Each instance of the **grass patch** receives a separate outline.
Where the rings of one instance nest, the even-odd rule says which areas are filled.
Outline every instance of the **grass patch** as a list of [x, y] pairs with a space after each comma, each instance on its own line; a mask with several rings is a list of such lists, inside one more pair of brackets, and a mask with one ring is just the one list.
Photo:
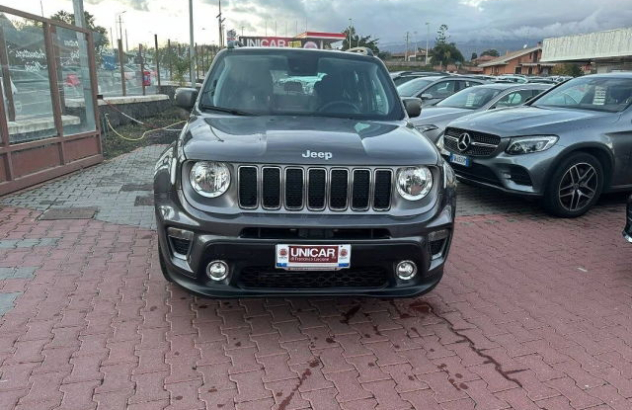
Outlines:
[[[131, 140], [124, 139], [118, 136], [108, 127], [107, 132], [104, 131], [102, 138], [103, 151], [105, 159], [110, 159], [129, 152], [141, 147], [157, 144], [168, 144], [174, 141], [180, 135], [176, 132], [159, 130], [147, 133], [144, 139], [140, 139], [145, 131], [155, 128], [164, 127], [183, 120], [182, 113], [180, 109], [173, 107], [163, 112], [159, 115], [140, 120], [146, 124], [143, 125], [132, 123], [115, 127], [116, 132]], [[178, 124], [171, 129], [181, 129], [184, 124]]]

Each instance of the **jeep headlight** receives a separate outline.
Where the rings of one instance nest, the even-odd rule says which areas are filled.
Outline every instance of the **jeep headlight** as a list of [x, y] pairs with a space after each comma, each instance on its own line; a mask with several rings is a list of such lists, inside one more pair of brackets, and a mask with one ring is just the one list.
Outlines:
[[425, 198], [433, 187], [433, 180], [431, 171], [425, 166], [400, 169], [397, 176], [397, 192], [405, 199], [411, 201], [416, 201]]
[[559, 139], [557, 136], [532, 136], [530, 137], [526, 137], [512, 138], [506, 151], [507, 154], [514, 155], [519, 155], [544, 151], [552, 147]]
[[216, 198], [222, 195], [228, 190], [230, 183], [230, 172], [228, 168], [225, 164], [217, 162], [211, 162], [201, 161], [196, 163], [191, 167], [190, 176], [191, 185], [198, 194], [207, 198]]

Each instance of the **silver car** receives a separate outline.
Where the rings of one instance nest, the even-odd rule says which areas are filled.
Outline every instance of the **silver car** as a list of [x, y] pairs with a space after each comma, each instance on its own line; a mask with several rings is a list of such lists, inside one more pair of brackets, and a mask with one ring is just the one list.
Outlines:
[[464, 89], [478, 85], [485, 84], [486, 81], [469, 77], [461, 76], [435, 77], [421, 77], [407, 82], [397, 87], [398, 94], [403, 98], [421, 98], [423, 106], [431, 106], [436, 104], [446, 98]]
[[632, 190], [632, 73], [614, 73], [580, 77], [556, 86], [525, 105], [511, 110], [494, 110], [462, 118], [450, 123], [438, 145], [453, 167], [459, 178], [478, 184], [526, 196], [540, 197], [546, 210], [552, 214], [563, 217], [577, 217], [588, 211], [597, 201], [603, 192]]
[[525, 103], [529, 100], [552, 87], [546, 84], [510, 84], [498, 83], [496, 84], [486, 84], [465, 89], [445, 99], [434, 106], [424, 108], [420, 116], [412, 120], [415, 128], [432, 141], [436, 143], [448, 124], [452, 121], [471, 114], [497, 109], [515, 107]]

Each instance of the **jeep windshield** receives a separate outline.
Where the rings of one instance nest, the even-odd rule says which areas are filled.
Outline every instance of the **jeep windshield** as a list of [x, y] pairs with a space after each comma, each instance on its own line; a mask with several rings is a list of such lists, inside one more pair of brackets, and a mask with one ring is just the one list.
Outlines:
[[300, 50], [253, 50], [228, 50], [220, 55], [204, 85], [199, 107], [203, 111], [215, 111], [240, 115], [279, 115], [336, 117], [367, 120], [400, 120], [404, 118], [402, 104], [386, 71], [376, 60], [354, 54]]

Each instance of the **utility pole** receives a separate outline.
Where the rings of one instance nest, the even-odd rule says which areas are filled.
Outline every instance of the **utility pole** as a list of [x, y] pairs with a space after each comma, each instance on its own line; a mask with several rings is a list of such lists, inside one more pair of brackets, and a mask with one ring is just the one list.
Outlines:
[[44, 13], [43, 0], [40, 0], [41, 16], [44, 17]]
[[[190, 65], [189, 70], [191, 86], [194, 89], [196, 81], [194, 74], [194, 60], [195, 56], [194, 43], [194, 30], [193, 7], [193, 0], [189, 0], [189, 14], [190, 36], [189, 53]], [[221, 29], [221, 22], [220, 24], [220, 31]]]
[[406, 32], [406, 38], [405, 36], [406, 42], [405, 60], [407, 62], [408, 62], [409, 44], [409, 32]]
[[426, 44], [425, 63], [426, 66], [430, 65], [429, 64], [429, 32], [430, 34], [429, 26], [429, 22], [426, 22], [427, 29]]
[[222, 48], [224, 44], [224, 32], [223, 23], [226, 19], [222, 18], [221, 4], [221, 0], [219, 0], [219, 13], [216, 18], [218, 19], [219, 31], [219, 47]]
[[126, 28], [125, 31], [125, 49], [127, 53], [129, 51], [128, 38], [128, 33]]
[[349, 18], [348, 39], [348, 49], [351, 49], [352, 47], [352, 20], [353, 19]]
[[75, 24], [77, 27], [84, 28], [85, 26], [83, 0], [73, 0], [73, 7], [75, 19]]

